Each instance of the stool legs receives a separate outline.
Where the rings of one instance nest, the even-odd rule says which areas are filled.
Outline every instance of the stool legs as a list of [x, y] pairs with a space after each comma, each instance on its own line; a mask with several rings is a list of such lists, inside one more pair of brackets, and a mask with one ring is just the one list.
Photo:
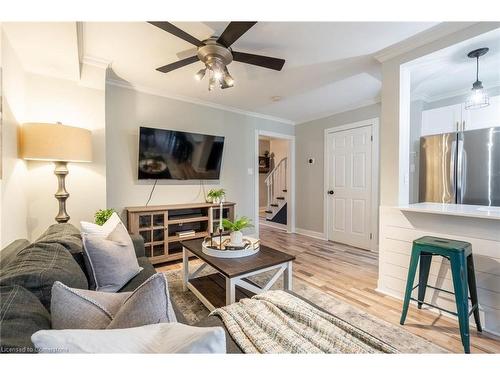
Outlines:
[[[419, 276], [418, 299], [420, 301], [424, 301], [429, 274], [432, 258], [432, 254], [424, 252], [421, 252], [420, 258], [419, 271]], [[421, 309], [422, 303], [418, 302], [418, 309]]]
[[469, 290], [472, 304], [474, 310], [473, 311], [475, 321], [478, 332], [482, 332], [482, 329], [480, 321], [479, 310], [477, 291], [476, 285], [476, 281], [474, 267], [473, 256], [472, 254], [467, 257], [467, 270]]
[[468, 294], [467, 285], [468, 275], [465, 257], [463, 254], [458, 254], [450, 257], [452, 272], [453, 283], [454, 287], [458, 318], [461, 338], [465, 353], [470, 353], [470, 338], [469, 333], [468, 310]]
[[401, 325], [403, 325], [405, 321], [407, 314], [408, 309], [415, 276], [419, 259], [420, 253], [419, 251], [412, 251], [409, 268], [407, 281], [404, 300], [400, 322]]

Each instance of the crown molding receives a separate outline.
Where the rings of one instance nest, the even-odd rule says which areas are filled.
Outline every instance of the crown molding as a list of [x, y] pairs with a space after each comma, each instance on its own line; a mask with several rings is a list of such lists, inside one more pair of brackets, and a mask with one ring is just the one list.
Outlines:
[[[468, 95], [471, 91], [471, 87], [457, 90], [449, 91], [445, 93], [435, 95], [417, 94], [413, 100], [417, 99], [422, 98], [425, 102], [430, 103], [454, 97]], [[499, 81], [495, 81], [483, 86], [487, 90], [494, 89], [500, 87], [500, 80]]]
[[400, 55], [444, 37], [455, 32], [460, 31], [477, 23], [475, 22], [443, 22], [429, 29], [423, 31], [400, 42], [390, 46], [374, 54], [374, 58], [381, 63], [382, 63]]
[[243, 110], [238, 108], [215, 103], [193, 98], [167, 93], [161, 90], [143, 86], [108, 78], [105, 82], [111, 85], [136, 91], [144, 93], [158, 96], [189, 103], [208, 107], [231, 112], [272, 121], [278, 122], [295, 126], [296, 122], [286, 119], [256, 112]]
[[102, 69], [106, 69], [111, 66], [112, 61], [104, 59], [88, 55], [84, 55], [82, 59], [82, 64], [83, 64], [96, 67]]
[[296, 125], [302, 125], [309, 122], [326, 118], [330, 117], [334, 115], [342, 113], [347, 112], [361, 108], [376, 104], [381, 103], [381, 96], [376, 97], [372, 98], [354, 103], [354, 104], [341, 107], [341, 108], [331, 112], [317, 116], [305, 117], [307, 118], [297, 121]]

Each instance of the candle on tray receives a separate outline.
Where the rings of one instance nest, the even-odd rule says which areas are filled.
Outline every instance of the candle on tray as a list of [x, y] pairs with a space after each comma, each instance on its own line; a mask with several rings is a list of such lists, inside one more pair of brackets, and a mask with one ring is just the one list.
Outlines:
[[221, 199], [220, 204], [220, 210], [219, 225], [219, 229], [221, 233], [223, 230], [223, 225], [222, 221], [223, 217], [223, 203]]

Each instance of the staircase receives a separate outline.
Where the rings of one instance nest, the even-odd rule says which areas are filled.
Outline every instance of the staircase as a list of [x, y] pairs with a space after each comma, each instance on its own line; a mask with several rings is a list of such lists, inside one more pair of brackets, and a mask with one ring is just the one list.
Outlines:
[[269, 221], [281, 224], [287, 224], [287, 181], [287, 158], [283, 158], [273, 169], [265, 179], [267, 190], [266, 220]]

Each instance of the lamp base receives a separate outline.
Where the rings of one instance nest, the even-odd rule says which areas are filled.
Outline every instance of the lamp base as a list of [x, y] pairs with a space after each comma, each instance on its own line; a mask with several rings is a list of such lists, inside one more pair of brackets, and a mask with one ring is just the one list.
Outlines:
[[55, 164], [55, 168], [54, 173], [57, 177], [58, 181], [58, 189], [54, 196], [58, 200], [59, 204], [59, 212], [55, 218], [56, 222], [61, 223], [65, 223], [69, 221], [70, 217], [66, 211], [66, 201], [70, 194], [66, 191], [65, 184], [65, 177], [69, 172], [67, 166], [67, 162], [57, 161]]

